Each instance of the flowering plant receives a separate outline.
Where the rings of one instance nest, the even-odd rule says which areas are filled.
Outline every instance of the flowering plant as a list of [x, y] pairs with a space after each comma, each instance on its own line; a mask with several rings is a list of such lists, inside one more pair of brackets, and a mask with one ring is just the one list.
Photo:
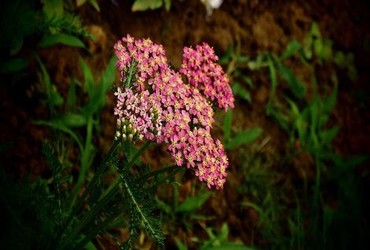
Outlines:
[[[72, 193], [69, 204], [58, 222], [57, 233], [54, 240], [57, 249], [80, 249], [89, 244], [96, 235], [124, 222], [128, 226], [129, 232], [121, 249], [132, 249], [139, 235], [140, 229], [144, 229], [160, 247], [164, 245], [164, 234], [161, 229], [159, 218], [154, 216], [155, 192], [157, 187], [168, 181], [185, 166], [193, 170], [196, 176], [210, 188], [221, 189], [226, 181], [228, 160], [220, 140], [212, 138], [211, 131], [214, 121], [214, 108], [218, 107], [225, 110], [233, 106], [234, 100], [226, 75], [217, 63], [218, 58], [211, 47], [204, 43], [193, 48], [185, 48], [182, 65], [178, 71], [170, 68], [163, 47], [147, 39], [135, 39], [128, 35], [114, 45], [114, 49], [118, 60], [116, 64], [120, 72], [121, 83], [116, 88], [114, 94], [117, 99], [114, 112], [117, 121], [114, 140], [108, 153], [103, 159], [88, 184], [84, 185], [88, 164], [84, 165]], [[150, 171], [141, 167], [137, 160], [148, 146], [154, 144], [165, 144], [176, 165]], [[103, 176], [109, 167], [113, 167], [117, 174], [115, 181], [105, 182]], [[140, 148], [136, 150], [134, 143], [140, 144]], [[96, 106], [96, 99], [90, 101]], [[52, 162], [52, 152], [48, 153]]]
[[118, 86], [116, 91], [117, 103], [114, 112], [117, 118], [117, 127], [115, 140], [122, 141], [128, 140], [133, 142], [144, 139], [158, 143], [168, 143], [168, 150], [178, 166], [184, 166], [195, 169], [195, 174], [199, 180], [205, 182], [209, 188], [221, 189], [225, 182], [228, 160], [220, 140], [213, 138], [211, 134], [212, 125], [214, 121], [213, 114], [213, 107], [217, 106], [225, 110], [233, 106], [234, 99], [227, 76], [217, 62], [218, 58], [211, 47], [205, 43], [194, 48], [184, 47], [183, 62], [179, 71], [175, 71], [169, 67], [163, 46], [154, 43], [149, 39], [135, 39], [128, 35], [114, 45], [115, 52], [118, 59], [117, 66], [121, 74], [121, 80], [124, 86]]

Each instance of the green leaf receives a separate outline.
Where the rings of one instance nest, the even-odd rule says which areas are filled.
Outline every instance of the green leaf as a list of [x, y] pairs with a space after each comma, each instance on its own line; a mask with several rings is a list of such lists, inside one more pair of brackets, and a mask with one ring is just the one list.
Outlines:
[[334, 88], [330, 95], [323, 101], [323, 105], [324, 113], [330, 113], [333, 109], [335, 106], [337, 98], [338, 92], [338, 87], [336, 83], [334, 86]]
[[152, 9], [157, 9], [161, 7], [163, 3], [162, 0], [136, 0], [132, 6], [131, 10], [134, 12], [137, 11], [144, 11], [149, 9], [154, 10]]
[[227, 50], [223, 55], [221, 58], [219, 58], [218, 62], [219, 64], [224, 65], [229, 63], [233, 56], [233, 50], [234, 50], [233, 46], [230, 46]]
[[320, 137], [323, 145], [327, 145], [331, 143], [331, 141], [335, 138], [338, 133], [340, 129], [338, 126], [336, 126], [324, 131], [323, 130], [320, 134]]
[[205, 202], [207, 201], [211, 194], [211, 192], [203, 192], [198, 195], [199, 196], [188, 197], [177, 207], [176, 212], [189, 213], [194, 212], [198, 209], [202, 207]]
[[240, 76], [245, 83], [251, 88], [253, 88], [253, 83], [250, 77], [243, 75]]
[[91, 90], [91, 97], [89, 93], [89, 101], [85, 107], [84, 108], [84, 113], [88, 116], [98, 111], [102, 108], [104, 107], [105, 103], [106, 94], [113, 84], [115, 80], [116, 75], [116, 71], [115, 66], [116, 58], [114, 57], [113, 56], [109, 63], [106, 70], [103, 75], [100, 82], [97, 86], [93, 86]]
[[9, 60], [4, 62], [1, 62], [0, 67], [0, 73], [16, 73], [26, 68], [27, 64], [27, 62], [25, 59], [21, 58], [13, 58]]
[[86, 125], [87, 124], [87, 120], [86, 119], [83, 115], [79, 114], [72, 113], [68, 113], [56, 119], [55, 120], [68, 127], [81, 127]]
[[225, 147], [227, 149], [233, 149], [238, 147], [244, 144], [249, 144], [256, 140], [262, 133], [264, 131], [260, 128], [253, 128], [246, 130], [239, 133], [226, 144]]
[[54, 106], [58, 106], [62, 104], [64, 102], [63, 98], [59, 93], [55, 85], [52, 85], [51, 87], [51, 91], [49, 100], [48, 100], [50, 104]]
[[[251, 79], [247, 76], [246, 76], [245, 72], [237, 68], [234, 69], [234, 74], [239, 78], [243, 78], [241, 79], [249, 85], [249, 82], [251, 82]], [[251, 87], [253, 87], [252, 85]]]
[[339, 67], [344, 68], [348, 62], [347, 63], [347, 58], [345, 54], [343, 53], [345, 52], [339, 51], [337, 52], [335, 52], [333, 59], [334, 63], [339, 66]]
[[[307, 120], [304, 120], [304, 117], [299, 110], [299, 109], [295, 102], [294, 102], [288, 98], [286, 98], [290, 106], [291, 110], [292, 117], [294, 124], [294, 126], [298, 133], [299, 138], [301, 142], [304, 142], [305, 140], [307, 125]], [[292, 132], [294, 131], [289, 131]]]
[[50, 96], [51, 88], [52, 83], [51, 82], [50, 77], [44, 65], [39, 57], [36, 57], [36, 59], [38, 62], [40, 66], [42, 73], [42, 78], [44, 85], [46, 94], [49, 100]]
[[203, 250], [211, 250], [215, 249], [222, 250], [251, 250], [254, 248], [250, 248], [246, 246], [242, 243], [236, 242], [230, 242], [228, 241], [229, 229], [227, 223], [224, 223], [219, 233], [215, 235], [212, 229], [210, 228], [206, 228], [206, 231], [208, 235], [209, 240], [205, 241], [201, 247], [200, 249]]
[[320, 98], [318, 94], [314, 94], [313, 98], [310, 104], [309, 105], [310, 112], [311, 114], [311, 124], [310, 124], [312, 129], [314, 129], [318, 128], [319, 124], [319, 119], [321, 114], [320, 105]]
[[276, 91], [278, 84], [276, 69], [272, 59], [271, 56], [268, 56], [267, 59], [271, 83], [271, 86], [269, 100], [266, 109], [267, 114], [270, 115], [273, 113], [272, 103], [276, 100]]
[[232, 119], [232, 110], [230, 109], [228, 109], [225, 116], [223, 125], [224, 141], [227, 141], [230, 137], [231, 133]]
[[10, 1], [1, 1], [0, 29], [0, 44], [1, 54], [4, 55], [10, 52], [10, 55], [15, 55], [22, 47], [24, 38], [31, 34], [35, 34], [38, 27], [40, 23], [40, 16], [37, 10], [35, 9], [36, 5], [34, 1], [24, 1], [16, 0]]
[[116, 57], [112, 57], [108, 63], [108, 65], [100, 81], [101, 91], [104, 94], [110, 89], [116, 78]]
[[321, 39], [321, 34], [319, 26], [317, 22], [313, 22], [311, 26], [310, 35], [315, 38], [317, 39]]
[[304, 40], [303, 54], [305, 58], [309, 60], [312, 59], [312, 46], [313, 40], [311, 36], [309, 35], [307, 35]]
[[332, 56], [332, 42], [330, 39], [326, 39], [322, 40], [321, 39], [317, 39], [314, 43], [314, 49], [316, 56], [320, 59], [325, 61], [329, 60]]
[[94, 7], [94, 9], [98, 12], [100, 12], [100, 8], [98, 3], [97, 0], [89, 0], [89, 4]]
[[58, 120], [48, 121], [42, 121], [40, 120], [33, 122], [37, 125], [42, 125], [49, 126], [57, 130], [59, 130], [65, 133], [70, 135], [72, 139], [74, 139], [78, 145], [81, 152], [83, 151], [83, 148], [82, 143], [80, 139], [75, 132], [74, 132], [69, 128], [59, 121]]
[[287, 45], [287, 47], [281, 56], [280, 60], [285, 60], [292, 56], [300, 50], [301, 50], [302, 46], [298, 41], [294, 39]]
[[321, 145], [320, 145], [318, 136], [317, 132], [320, 128], [320, 123], [319, 125], [321, 112], [320, 107], [320, 99], [317, 93], [315, 93], [313, 97], [313, 99], [308, 108], [309, 108], [310, 112], [310, 121], [309, 125], [310, 133], [309, 137], [310, 136], [309, 140], [313, 146], [313, 147], [316, 151]]
[[169, 11], [171, 7], [171, 0], [164, 0], [165, 8], [168, 12]]
[[172, 210], [172, 206], [171, 206], [165, 202], [160, 199], [159, 199], [156, 195], [155, 200], [159, 209], [163, 211], [167, 214], [172, 214], [173, 208]]
[[220, 234], [218, 235], [219, 240], [223, 241], [227, 241], [228, 239], [229, 229], [227, 223], [223, 223], [222, 227], [221, 228]]
[[187, 246], [177, 237], [174, 237], [175, 242], [176, 246], [178, 249], [179, 250], [188, 250]]
[[277, 63], [277, 67], [282, 77], [286, 82], [288, 86], [292, 92], [297, 98], [301, 99], [305, 96], [306, 90], [304, 86], [294, 74], [290, 69], [283, 64], [279, 62]]
[[97, 249], [93, 243], [93, 241], [92, 243], [91, 241], [87, 243], [84, 247], [84, 249], [89, 250], [96, 250]]
[[76, 0], [76, 4], [78, 8], [79, 7], [86, 3], [87, 0]]
[[60, 33], [58, 34], [44, 35], [39, 43], [39, 46], [42, 47], [49, 47], [58, 44], [63, 44], [69, 46], [81, 48], [86, 48], [85, 44], [78, 38], [72, 35], [64, 34], [65, 33]]
[[271, 108], [268, 114], [272, 116], [285, 131], [290, 132], [290, 121], [291, 117], [285, 113], [280, 109]]
[[51, 107], [56, 106], [57, 106], [63, 103], [63, 99], [59, 93], [58, 92], [55, 86], [51, 82], [50, 77], [44, 65], [41, 61], [39, 57], [35, 57], [38, 62], [40, 66], [42, 73], [42, 79], [44, 84], [46, 96], [47, 96], [47, 101], [48, 103]]
[[258, 55], [255, 61], [249, 61], [247, 65], [248, 65], [249, 69], [253, 70], [257, 70], [265, 66], [267, 66], [265, 60], [264, 61], [265, 57], [265, 54], [261, 54], [259, 55]]
[[43, 154], [46, 158], [49, 166], [50, 166], [54, 177], [55, 177], [60, 173], [63, 168], [63, 166], [57, 157], [54, 155], [53, 150], [49, 145], [45, 143], [46, 144], [42, 144], [41, 150]]
[[58, 17], [62, 17], [63, 15], [64, 10], [63, 5], [63, 1], [61, 0], [44, 0], [42, 1], [44, 5], [43, 7], [43, 11], [47, 18], [49, 19]]
[[76, 0], [76, 4], [78, 8], [79, 7], [83, 5], [87, 2], [98, 12], [100, 12], [100, 8], [99, 5], [96, 0]]
[[249, 56], [237, 55], [236, 56], [236, 61], [239, 63], [246, 63], [250, 61], [250, 57]]
[[79, 58], [82, 71], [84, 78], [84, 85], [88, 94], [89, 99], [91, 99], [93, 97], [94, 93], [94, 88], [95, 88], [94, 84], [93, 75], [90, 68], [86, 62], [85, 60], [80, 57], [81, 58]]
[[238, 83], [234, 83], [232, 87], [232, 89], [235, 95], [238, 96], [247, 101], [250, 103], [251, 103], [251, 97], [249, 92], [239, 84]]

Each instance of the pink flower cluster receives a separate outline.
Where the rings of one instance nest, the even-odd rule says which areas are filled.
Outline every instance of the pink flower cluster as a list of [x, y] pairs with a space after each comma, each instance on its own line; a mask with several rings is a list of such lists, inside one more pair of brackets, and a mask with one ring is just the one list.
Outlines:
[[145, 138], [149, 140], [155, 140], [156, 137], [160, 136], [162, 131], [161, 110], [157, 108], [159, 106], [151, 96], [150, 96], [148, 91], [144, 91], [139, 93], [134, 93], [131, 88], [126, 87], [122, 88], [118, 87], [115, 93], [117, 97], [117, 103], [113, 113], [117, 116], [117, 126], [115, 138], [117, 140], [119, 139], [124, 141], [129, 140], [134, 142]]
[[[231, 92], [230, 100], [226, 100], [227, 94], [227, 88], [225, 84], [230, 88], [221, 67], [217, 68], [216, 57], [208, 45], [202, 44], [210, 54], [209, 61], [212, 69], [217, 70], [218, 77], [208, 68], [209, 79], [218, 81], [217, 85], [223, 86], [223, 96], [215, 94], [211, 98], [208, 88], [221, 91], [221, 87], [217, 89], [213, 82], [199, 81], [198, 86], [193, 83], [185, 84], [182, 77], [186, 69], [187, 74], [192, 75], [190, 68], [183, 67], [178, 73], [169, 67], [163, 47], [154, 43], [148, 39], [135, 39], [128, 35], [115, 44], [115, 52], [118, 59], [117, 66], [121, 73], [121, 79], [127, 86], [118, 88], [116, 94], [118, 99], [115, 111], [117, 118], [117, 130], [116, 139], [123, 139], [129, 137], [131, 132], [133, 140], [145, 138], [149, 140], [168, 144], [168, 149], [177, 165], [195, 169], [195, 173], [199, 180], [206, 182], [208, 187], [222, 188], [227, 174], [228, 160], [221, 142], [213, 139], [210, 132], [214, 121], [213, 117], [214, 113], [211, 104], [207, 101], [206, 96], [213, 101], [217, 100], [222, 108], [232, 107], [234, 99]], [[198, 63], [204, 68], [206, 63], [202, 61]], [[128, 125], [132, 129], [127, 132]], [[133, 82], [126, 82], [131, 78]], [[220, 102], [220, 96], [224, 99]], [[132, 71], [133, 65], [136, 70]], [[199, 87], [208, 85], [209, 87]]]
[[221, 108], [227, 111], [228, 107], [234, 108], [234, 97], [229, 84], [229, 80], [222, 68], [217, 62], [218, 58], [213, 49], [208, 44], [204, 43], [201, 45], [197, 45], [195, 49], [188, 47], [184, 47], [183, 62], [179, 71], [187, 77], [188, 83], [197, 88], [209, 99], [213, 102], [217, 102], [219, 108]]
[[132, 36], [126, 35], [128, 36], [121, 39], [123, 40], [117, 42], [114, 47], [118, 60], [117, 67], [121, 73], [121, 80], [123, 81], [133, 63], [135, 63], [136, 69], [135, 79], [134, 86], [139, 91], [143, 91], [146, 89], [145, 84], [151, 85], [161, 72], [166, 71], [168, 67], [167, 60], [164, 49], [161, 45], [155, 44], [149, 39], [141, 39], [135, 40]]

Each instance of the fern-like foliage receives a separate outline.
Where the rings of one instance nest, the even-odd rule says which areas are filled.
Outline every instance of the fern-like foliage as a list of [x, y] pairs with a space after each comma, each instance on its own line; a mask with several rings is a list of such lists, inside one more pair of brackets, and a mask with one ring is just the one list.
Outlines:
[[123, 185], [125, 192], [125, 200], [129, 207], [130, 227], [129, 225], [130, 236], [129, 238], [122, 247], [122, 249], [131, 249], [137, 238], [139, 233], [139, 229], [144, 229], [156, 242], [160, 247], [164, 247], [164, 241], [165, 237], [161, 229], [159, 219], [155, 217], [153, 212], [154, 208], [153, 206], [154, 202], [154, 195], [151, 187], [148, 187], [140, 185], [139, 186], [140, 182], [137, 182], [135, 176], [126, 168], [123, 166], [117, 168], [121, 177]]
[[45, 19], [39, 27], [39, 29], [42, 33], [46, 33], [49, 32], [52, 34], [65, 33], [77, 36], [92, 38], [91, 34], [87, 31], [86, 27], [83, 26], [81, 21], [79, 17], [73, 14], [65, 12], [63, 15], [59, 16], [54, 16], [49, 18], [45, 18]]

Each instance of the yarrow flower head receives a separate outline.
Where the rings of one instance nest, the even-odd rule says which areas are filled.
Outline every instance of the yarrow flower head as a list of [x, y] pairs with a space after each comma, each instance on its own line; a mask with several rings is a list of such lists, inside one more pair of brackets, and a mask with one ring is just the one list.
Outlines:
[[[195, 170], [195, 174], [199, 180], [205, 182], [209, 188], [221, 189], [226, 181], [228, 160], [221, 142], [212, 138], [211, 133], [214, 112], [209, 101], [217, 102], [219, 107], [226, 109], [233, 106], [234, 99], [226, 76], [223, 72], [221, 67], [216, 63], [217, 57], [209, 46], [204, 44], [195, 51], [190, 48], [184, 49], [184, 61], [182, 67], [178, 73], [169, 67], [163, 47], [154, 43], [148, 39], [135, 39], [128, 35], [114, 45], [115, 51], [118, 58], [117, 66], [121, 73], [121, 79], [125, 86], [118, 87], [116, 92], [117, 102], [114, 113], [117, 117], [116, 139], [133, 141], [145, 139], [159, 143], [166, 143], [172, 157], [178, 166], [185, 166]], [[198, 71], [201, 71], [200, 79], [191, 80], [193, 76], [199, 76]], [[190, 57], [192, 53], [198, 53], [193, 61]], [[183, 77], [187, 77], [189, 85], [184, 82]], [[202, 56], [206, 58], [201, 60]]]

